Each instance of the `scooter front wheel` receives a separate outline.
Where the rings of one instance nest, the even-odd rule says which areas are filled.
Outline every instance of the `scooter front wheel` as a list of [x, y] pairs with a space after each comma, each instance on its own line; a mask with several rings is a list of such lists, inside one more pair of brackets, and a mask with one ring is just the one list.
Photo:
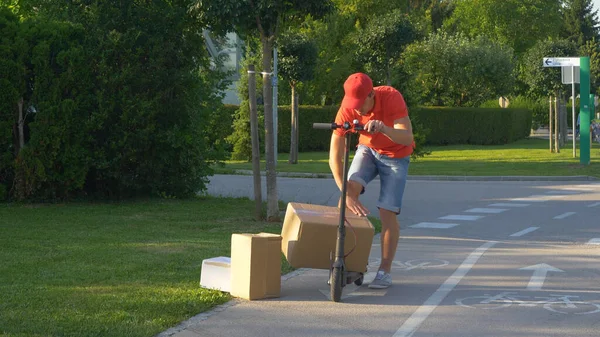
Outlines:
[[330, 289], [330, 294], [331, 298], [334, 302], [338, 302], [341, 300], [342, 290], [342, 283], [343, 281], [342, 272], [341, 268], [334, 267], [332, 270]]

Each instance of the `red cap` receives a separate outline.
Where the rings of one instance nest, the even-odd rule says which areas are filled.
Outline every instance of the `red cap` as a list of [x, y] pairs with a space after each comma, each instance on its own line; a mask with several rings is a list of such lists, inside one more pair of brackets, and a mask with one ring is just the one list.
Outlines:
[[351, 109], [359, 109], [364, 103], [367, 97], [373, 89], [373, 83], [369, 76], [363, 73], [356, 73], [351, 75], [350, 75], [344, 84], [345, 95], [342, 101], [341, 106], [342, 108]]

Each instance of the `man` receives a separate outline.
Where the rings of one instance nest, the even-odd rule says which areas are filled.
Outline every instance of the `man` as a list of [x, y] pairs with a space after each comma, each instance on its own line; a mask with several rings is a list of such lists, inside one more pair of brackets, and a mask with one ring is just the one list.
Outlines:
[[[406, 104], [400, 92], [389, 86], [374, 87], [371, 79], [364, 73], [356, 73], [349, 76], [344, 85], [345, 94], [335, 120], [336, 123], [341, 124], [347, 121], [351, 123], [356, 119], [364, 126], [365, 130], [360, 132], [359, 144], [349, 170], [348, 175], [346, 204], [350, 211], [360, 216], [367, 216], [370, 212], [359, 200], [359, 195], [363, 193], [368, 183], [379, 174], [381, 187], [377, 205], [382, 225], [381, 238], [381, 263], [376, 276], [369, 288], [381, 289], [389, 287], [393, 282], [390, 273], [397, 246], [399, 235], [399, 225], [397, 217], [401, 210], [410, 157], [414, 147], [412, 128]], [[343, 155], [345, 151], [344, 129], [335, 129], [331, 139], [329, 164], [338, 187], [342, 189], [343, 169]]]

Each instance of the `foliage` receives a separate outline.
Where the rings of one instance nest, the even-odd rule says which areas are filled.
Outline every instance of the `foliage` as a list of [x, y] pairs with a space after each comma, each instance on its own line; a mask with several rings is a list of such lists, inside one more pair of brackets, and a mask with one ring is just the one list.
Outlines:
[[562, 37], [574, 43], [578, 46], [581, 47], [598, 36], [600, 23], [598, 17], [598, 11], [593, 11], [593, 4], [591, 0], [564, 0], [564, 7], [562, 8], [562, 12], [564, 19], [563, 29], [561, 33]]
[[[242, 69], [238, 86], [238, 93], [241, 103], [233, 115], [233, 123], [231, 127], [232, 131], [227, 138], [227, 142], [232, 147], [231, 158], [237, 160], [244, 160], [251, 161], [252, 157], [251, 126], [250, 121], [249, 94], [249, 82], [248, 65], [254, 65], [255, 69], [256, 91], [257, 103], [263, 103], [262, 90], [262, 82], [259, 75], [262, 70], [261, 62], [262, 56], [262, 51], [259, 44], [258, 38], [249, 38], [246, 42], [244, 57], [240, 64]], [[257, 107], [259, 137], [261, 148], [264, 146], [264, 115], [263, 110]], [[233, 107], [227, 108], [232, 109]]]
[[400, 58], [401, 54], [407, 45], [411, 43], [419, 37], [418, 31], [411, 21], [408, 15], [402, 14], [400, 10], [395, 10], [381, 17], [373, 18], [364, 29], [358, 30], [356, 34], [357, 45], [356, 54], [356, 60], [365, 67], [366, 72], [370, 74], [374, 82], [391, 85], [392, 72]]
[[[532, 116], [532, 129], [535, 130], [542, 126], [547, 126], [549, 117], [549, 103], [547, 97], [537, 98], [532, 98], [522, 95], [514, 97], [508, 95], [509, 107], [515, 109], [525, 109], [531, 112]], [[480, 108], [499, 108], [499, 103], [497, 98], [486, 102], [481, 105]]]
[[489, 145], [506, 144], [529, 136], [531, 128], [532, 115], [530, 111], [524, 109], [480, 108], [458, 108], [436, 107], [420, 107], [412, 110], [411, 114], [417, 116], [420, 122], [430, 130], [425, 144], [430, 145], [469, 144]]
[[543, 58], [548, 56], [557, 57], [568, 57], [576, 54], [576, 47], [573, 43], [563, 40], [545, 40], [539, 42], [524, 55], [523, 62], [520, 71], [520, 77], [528, 87], [528, 92], [531, 97], [538, 97], [542, 96], [553, 95], [558, 91], [564, 91], [564, 86], [562, 83], [560, 67], [543, 67], [542, 62]]
[[280, 75], [294, 85], [298, 82], [302, 82], [310, 80], [314, 78], [314, 71], [317, 59], [317, 48], [315, 42], [310, 40], [305, 36], [292, 32], [288, 32], [279, 39], [278, 44], [279, 53], [278, 54], [278, 70]]
[[416, 96], [420, 103], [427, 105], [448, 106], [476, 106], [491, 98], [507, 94], [511, 91], [514, 81], [512, 54], [511, 50], [487, 39], [482, 37], [471, 40], [461, 35], [450, 36], [445, 33], [432, 34], [424, 41], [410, 45], [404, 54], [404, 70], [411, 74], [412, 80], [406, 96]]
[[590, 57], [590, 93], [595, 93], [600, 96], [600, 45], [597, 39], [593, 38], [580, 48], [580, 55]]
[[550, 37], [557, 37], [559, 33], [561, 20], [560, 13], [561, 0], [458, 0], [453, 2], [455, 7], [452, 16], [444, 24], [444, 30], [451, 32], [461, 32], [470, 37], [486, 36], [492, 40], [511, 47], [517, 55], [521, 55], [538, 41]]
[[99, 2], [89, 6], [76, 2], [30, 0], [21, 2], [24, 8], [34, 8], [20, 26], [19, 52], [27, 73], [22, 77], [28, 91], [21, 91], [26, 101], [26, 107], [33, 106], [37, 112], [29, 117], [30, 139], [17, 159], [14, 197], [32, 199], [63, 199], [79, 194], [115, 197], [139, 195], [190, 196], [204, 189], [213, 162], [225, 158], [223, 135], [214, 129], [222, 118], [219, 114], [225, 75], [213, 68], [205, 51], [199, 23], [187, 13], [191, 1], [155, 1], [151, 3], [130, 3]]
[[18, 58], [18, 53], [16, 49], [16, 38], [19, 31], [19, 18], [6, 8], [0, 6], [0, 120], [0, 200], [4, 199], [8, 189], [12, 184], [14, 175], [15, 141], [13, 137], [13, 129], [16, 125], [17, 119], [17, 110], [16, 103], [19, 99], [21, 91], [21, 79], [19, 75], [21, 67]]

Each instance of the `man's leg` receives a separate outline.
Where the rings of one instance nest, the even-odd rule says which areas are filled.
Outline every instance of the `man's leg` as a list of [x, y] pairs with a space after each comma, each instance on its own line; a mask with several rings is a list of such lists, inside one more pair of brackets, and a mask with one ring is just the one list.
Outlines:
[[399, 238], [399, 224], [396, 213], [382, 208], [379, 209], [382, 228], [380, 237], [381, 241], [381, 263], [379, 269], [385, 271], [386, 273], [390, 273], [392, 264], [396, 251]]
[[392, 278], [390, 272], [397, 248], [400, 230], [397, 216], [400, 212], [402, 207], [402, 200], [406, 182], [408, 167], [410, 161], [410, 157], [400, 158], [391, 158], [384, 156], [379, 156], [377, 163], [381, 186], [380, 194], [377, 206], [379, 208], [380, 218], [382, 224], [381, 239], [381, 262], [377, 275], [369, 287], [378, 289], [387, 288], [392, 284]]
[[363, 145], [359, 145], [356, 152], [348, 172], [347, 191], [347, 199], [346, 197], [347, 206], [351, 211], [358, 215], [364, 216], [368, 214], [368, 210], [359, 202], [359, 197], [368, 183], [376, 177], [377, 173], [377, 169], [374, 156], [371, 149]]

